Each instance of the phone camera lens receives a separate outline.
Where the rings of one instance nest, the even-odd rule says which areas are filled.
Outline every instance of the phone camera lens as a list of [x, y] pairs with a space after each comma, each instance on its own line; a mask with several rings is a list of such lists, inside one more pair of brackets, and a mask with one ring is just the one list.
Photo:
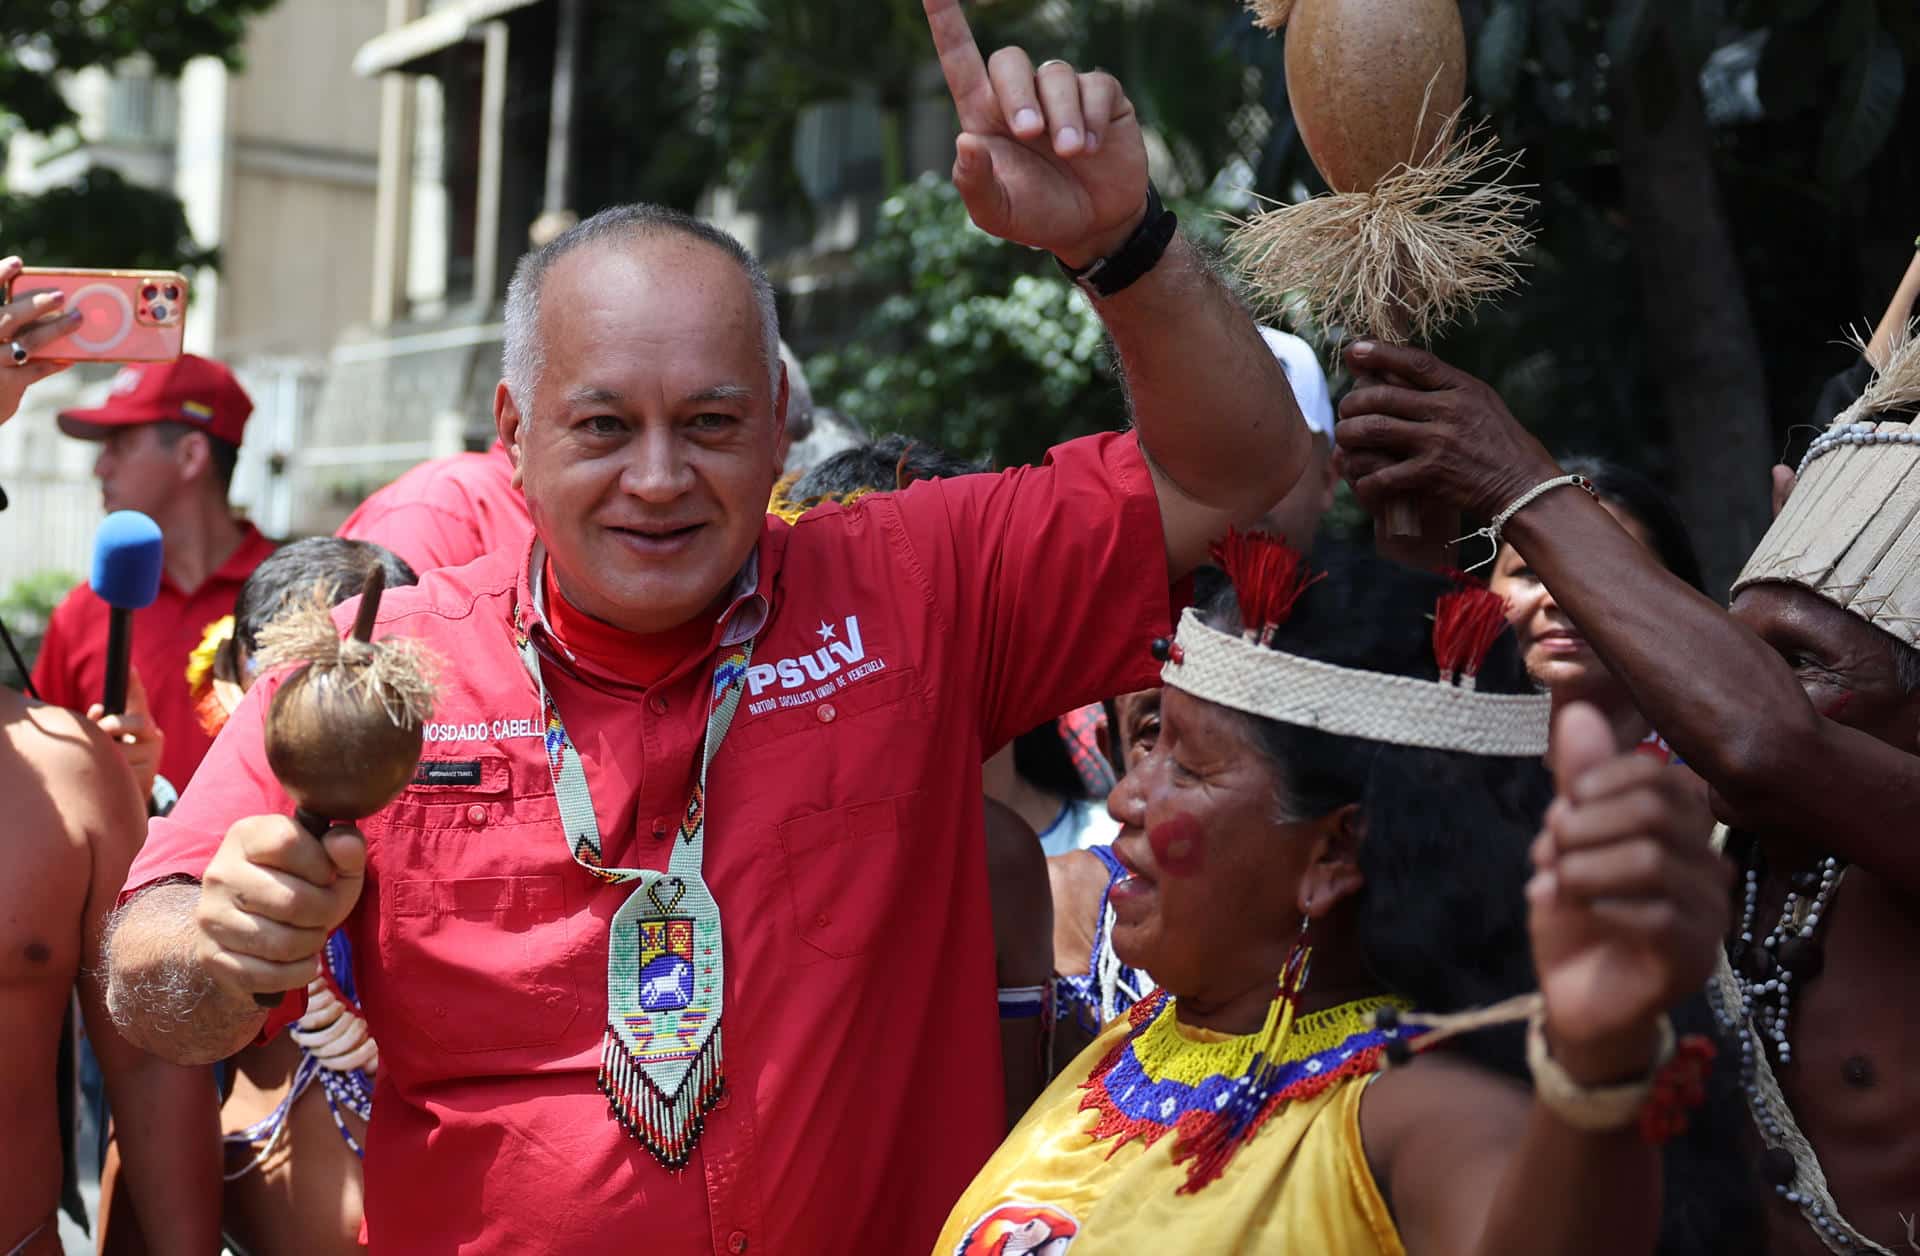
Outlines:
[[159, 295], [157, 286], [150, 284], [144, 287], [142, 293], [143, 297], [148, 301], [152, 301]]
[[169, 284], [165, 287], [164, 292], [165, 297], [170, 301], [177, 300], [179, 296], [179, 290], [177, 286]]
[[162, 322], [166, 321], [168, 311], [165, 305], [157, 304], [152, 307], [152, 313], [156, 322]]

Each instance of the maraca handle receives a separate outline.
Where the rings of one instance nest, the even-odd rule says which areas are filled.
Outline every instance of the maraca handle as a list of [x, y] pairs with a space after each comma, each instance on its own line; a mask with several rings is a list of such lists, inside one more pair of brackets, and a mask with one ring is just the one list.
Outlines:
[[[323, 837], [332, 826], [331, 822], [304, 809], [296, 808], [294, 815], [296, 822], [316, 839]], [[276, 1007], [284, 999], [286, 991], [279, 992], [255, 992], [254, 999], [258, 1006], [270, 1009]]]

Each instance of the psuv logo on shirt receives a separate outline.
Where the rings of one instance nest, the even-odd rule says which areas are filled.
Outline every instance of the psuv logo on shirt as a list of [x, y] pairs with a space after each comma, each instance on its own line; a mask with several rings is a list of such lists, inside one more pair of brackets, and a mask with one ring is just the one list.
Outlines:
[[813, 634], [823, 643], [811, 652], [768, 662], [755, 661], [747, 670], [746, 712], [757, 715], [781, 708], [803, 706], [826, 698], [849, 684], [886, 669], [887, 663], [880, 657], [868, 658], [857, 615], [849, 615], [838, 626], [823, 620]]

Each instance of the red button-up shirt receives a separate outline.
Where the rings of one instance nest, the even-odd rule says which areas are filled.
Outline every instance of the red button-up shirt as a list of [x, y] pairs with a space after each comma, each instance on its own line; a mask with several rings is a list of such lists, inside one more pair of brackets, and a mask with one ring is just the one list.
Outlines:
[[[232, 613], [241, 584], [275, 547], [250, 524], [244, 524], [241, 542], [229, 558], [193, 591], [186, 592], [164, 573], [155, 603], [134, 613], [130, 659], [147, 690], [151, 715], [166, 736], [160, 771], [178, 790], [184, 788], [213, 743], [201, 726], [186, 678], [187, 663], [211, 622]], [[46, 701], [81, 712], [102, 699], [111, 608], [84, 583], [73, 589], [54, 611], [32, 673], [35, 687]]]
[[499, 549], [522, 550], [533, 530], [524, 495], [512, 485], [513, 464], [504, 446], [497, 442], [486, 452], [461, 454], [421, 463], [367, 498], [338, 529], [336, 536], [381, 544], [400, 556], [418, 572], [467, 563]]
[[[594, 664], [532, 617], [552, 696], [582, 756], [609, 864], [664, 868], [705, 730], [705, 692], [717, 647], [758, 631], [746, 693], [709, 776], [705, 875], [723, 916], [726, 1091], [686, 1172], [668, 1173], [615, 1125], [595, 1084], [605, 1020], [609, 919], [633, 889], [601, 884], [566, 852], [534, 687], [514, 647], [513, 608], [530, 604], [527, 552], [497, 554], [386, 594], [380, 631], [417, 637], [448, 659], [420, 776], [393, 806], [363, 825], [370, 845], [366, 889], [347, 925], [381, 1064], [365, 1159], [367, 1228], [374, 1250], [412, 1253], [600, 1250], [617, 1243], [656, 1253], [921, 1253], [1004, 1131], [992, 937], [982, 833], [981, 759], [1017, 733], [1092, 698], [1153, 683], [1149, 640], [1170, 630], [1169, 582], [1156, 498], [1134, 436], [1109, 434], [1061, 446], [1042, 467], [926, 483], [811, 513], [793, 527], [772, 519], [708, 647], [645, 689]], [[254, 688], [216, 743], [212, 766], [151, 834], [129, 877], [130, 890], [172, 874], [199, 875], [233, 819], [290, 808], [268, 771], [259, 739], [272, 678]]]

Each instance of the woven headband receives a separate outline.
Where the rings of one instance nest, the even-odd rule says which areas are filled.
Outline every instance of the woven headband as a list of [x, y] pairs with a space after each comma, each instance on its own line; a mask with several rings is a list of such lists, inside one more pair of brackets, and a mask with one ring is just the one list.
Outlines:
[[1264, 647], [1208, 627], [1191, 607], [1182, 614], [1174, 653], [1162, 670], [1162, 682], [1195, 697], [1252, 715], [1336, 735], [1399, 745], [1493, 756], [1538, 757], [1547, 753], [1552, 701], [1549, 695], [1489, 694], [1434, 681], [1342, 667]]

